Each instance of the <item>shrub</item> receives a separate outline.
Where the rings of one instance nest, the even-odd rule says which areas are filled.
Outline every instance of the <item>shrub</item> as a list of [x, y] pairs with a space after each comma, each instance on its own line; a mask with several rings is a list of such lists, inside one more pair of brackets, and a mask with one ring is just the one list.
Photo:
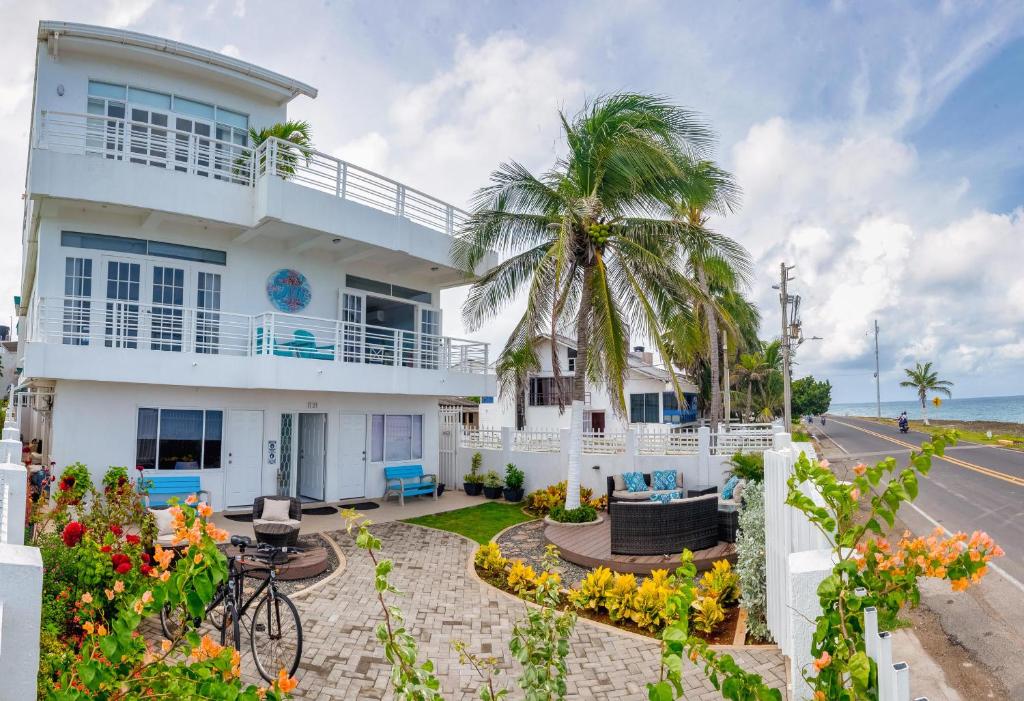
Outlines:
[[709, 636], [724, 619], [724, 610], [721, 603], [713, 596], [697, 596], [691, 605], [692, 611], [691, 617], [694, 627]]
[[479, 469], [481, 468], [483, 459], [480, 451], [473, 454], [471, 461], [471, 470], [464, 478], [464, 483], [471, 484], [482, 484], [484, 480], [483, 476], [479, 474]]
[[572, 589], [568, 594], [569, 601], [576, 609], [587, 609], [596, 611], [605, 605], [605, 598], [612, 585], [613, 574], [608, 568], [598, 567], [588, 573], [577, 588]]
[[110, 466], [101, 480], [105, 493], [127, 489], [131, 488], [131, 482], [129, 478], [127, 468], [123, 466]]
[[93, 490], [91, 475], [87, 467], [83, 464], [76, 462], [64, 468], [61, 474], [58, 484], [58, 492], [56, 496], [57, 501], [70, 505], [78, 505], [86, 494]]
[[499, 546], [493, 541], [479, 547], [474, 558], [475, 565], [485, 571], [491, 573], [504, 573], [508, 560], [502, 555]]
[[516, 467], [512, 462], [506, 465], [505, 482], [505, 486], [511, 489], [518, 489], [522, 488], [525, 480], [524, 472]]
[[574, 509], [565, 509], [563, 504], [559, 504], [553, 507], [548, 514], [551, 519], [563, 523], [585, 523], [595, 521], [597, 517], [596, 509], [590, 505], [585, 503]]
[[535, 572], [532, 567], [524, 564], [521, 559], [515, 559], [511, 564], [507, 579], [507, 583], [510, 589], [520, 595], [525, 594], [531, 591], [536, 587], [537, 577]]
[[737, 557], [736, 571], [738, 575], [741, 592], [741, 603], [748, 613], [747, 628], [751, 635], [763, 640], [772, 640], [767, 625], [767, 606], [765, 540], [764, 487], [762, 482], [750, 482], [744, 494], [744, 504], [739, 516], [739, 532], [736, 543]]
[[483, 482], [484, 486], [490, 488], [497, 488], [503, 486], [503, 482], [500, 475], [495, 471], [491, 470], [485, 476]]
[[[564, 506], [567, 494], [567, 482], [563, 481], [543, 489], [536, 490], [527, 495], [526, 499], [527, 509], [539, 516], [547, 515], [556, 505]], [[580, 493], [580, 504], [589, 504], [595, 508], [602, 508], [604, 498], [597, 500], [593, 500], [593, 490], [581, 486]]]
[[703, 574], [700, 584], [705, 594], [714, 598], [724, 606], [735, 602], [740, 595], [739, 576], [735, 573], [727, 560], [720, 560], [713, 563], [712, 569]]
[[660, 630], [668, 621], [667, 602], [675, 587], [674, 578], [670, 577], [667, 570], [662, 569], [652, 571], [651, 575], [641, 583], [637, 590], [630, 613], [630, 618], [639, 628], [654, 630]]
[[729, 459], [730, 470], [730, 474], [744, 480], [749, 482], [756, 481], [763, 481], [764, 468], [763, 453], [747, 453], [737, 452]]
[[634, 574], [615, 574], [612, 585], [605, 597], [605, 606], [612, 621], [624, 618], [628, 618], [633, 606], [633, 601], [637, 591], [637, 583]]

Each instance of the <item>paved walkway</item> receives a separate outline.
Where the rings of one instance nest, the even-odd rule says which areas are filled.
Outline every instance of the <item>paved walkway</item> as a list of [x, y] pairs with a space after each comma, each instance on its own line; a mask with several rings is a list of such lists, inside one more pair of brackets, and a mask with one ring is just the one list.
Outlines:
[[[507, 674], [502, 679], [519, 699], [515, 683], [517, 673], [507, 649], [514, 621], [522, 615], [524, 605], [470, 576], [466, 566], [476, 546], [459, 536], [401, 523], [385, 523], [372, 527], [383, 543], [384, 555], [396, 561], [392, 582], [405, 593], [399, 602], [411, 631], [420, 644], [421, 659], [431, 658], [434, 662], [448, 700], [475, 699], [478, 680], [468, 667], [461, 665], [450, 643], [463, 639], [471, 650], [502, 657]], [[346, 571], [325, 586], [295, 599], [302, 616], [305, 646], [296, 696], [311, 699], [387, 699], [390, 667], [384, 661], [373, 631], [381, 616], [373, 588], [371, 563], [366, 555], [355, 548], [352, 538], [343, 532], [332, 534], [347, 557]], [[645, 682], [658, 676], [659, 644], [629, 635], [610, 633], [608, 629], [580, 619], [574, 634], [570, 658], [569, 699], [646, 699]], [[734, 655], [746, 669], [759, 672], [778, 686], [784, 686], [785, 673], [780, 653], [772, 650], [749, 650]], [[686, 677], [687, 699], [718, 699], [722, 698], [696, 668]]]

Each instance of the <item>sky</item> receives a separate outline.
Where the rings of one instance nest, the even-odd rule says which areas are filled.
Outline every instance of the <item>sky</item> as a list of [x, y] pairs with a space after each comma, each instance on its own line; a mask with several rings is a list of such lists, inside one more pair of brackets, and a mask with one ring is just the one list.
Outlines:
[[[536, 171], [546, 170], [561, 151], [558, 110], [573, 114], [588, 98], [623, 90], [660, 94], [703, 115], [720, 136], [714, 158], [733, 173], [744, 192], [740, 210], [711, 224], [747, 246], [756, 264], [750, 293], [762, 309], [764, 338], [779, 334], [778, 264], [796, 264], [790, 288], [800, 295], [804, 335], [823, 338], [800, 346], [794, 374], [829, 378], [836, 402], [874, 399], [873, 319], [879, 320], [882, 400], [912, 399], [912, 391], [897, 387], [905, 367], [931, 360], [959, 397], [1024, 394], [1024, 95], [1024, 3], [1014, 2], [592, 2], [309, 2], [96, 0], [92, 3], [0, 0], [0, 58], [7, 71], [0, 92], [0, 258], [0, 298], [9, 300], [19, 287], [21, 221], [36, 29], [41, 18], [121, 27], [183, 41], [243, 59], [314, 85], [319, 98], [294, 100], [288, 114], [311, 122], [316, 147], [464, 207], [498, 164], [513, 159]], [[500, 349], [520, 310], [515, 306], [473, 335]], [[459, 312], [465, 289], [444, 292], [445, 334], [465, 337]]]

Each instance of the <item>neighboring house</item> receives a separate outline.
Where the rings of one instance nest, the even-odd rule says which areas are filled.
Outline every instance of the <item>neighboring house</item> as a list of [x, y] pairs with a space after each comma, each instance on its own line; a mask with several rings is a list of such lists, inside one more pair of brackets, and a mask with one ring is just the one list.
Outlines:
[[48, 403], [33, 403], [46, 416], [44, 445], [59, 467], [81, 460], [98, 476], [110, 465], [140, 466], [156, 475], [199, 475], [216, 508], [251, 505], [255, 496], [279, 493], [320, 500], [381, 496], [385, 464], [422, 464], [427, 472], [437, 472], [439, 397], [493, 395], [486, 344], [443, 337], [439, 292], [468, 280], [449, 260], [451, 236], [466, 214], [439, 200], [315, 150], [301, 155], [274, 139], [254, 148], [247, 133], [286, 120], [288, 102], [299, 96], [316, 97], [315, 88], [252, 64], [196, 47], [127, 31], [59, 22], [39, 24], [27, 184], [20, 336], [24, 371], [18, 391], [53, 396]]
[[[658, 424], [677, 425], [696, 422], [697, 387], [679, 372], [677, 376], [686, 404], [679, 406], [667, 369], [654, 365], [653, 354], [638, 345], [629, 355], [630, 369], [624, 385], [624, 392], [627, 416], [623, 419], [615, 414], [606, 388], [588, 385], [585, 402], [585, 430], [601, 432], [622, 432], [631, 424]], [[559, 335], [554, 342], [559, 361], [560, 376], [555, 378], [552, 362], [552, 339], [546, 336], [538, 339], [535, 347], [541, 370], [529, 376], [523, 397], [506, 396], [484, 397], [480, 409], [480, 424], [485, 427], [508, 426], [520, 429], [556, 429], [569, 427], [572, 378], [575, 372], [576, 344], [572, 339]], [[566, 411], [559, 411], [559, 382], [562, 389]]]

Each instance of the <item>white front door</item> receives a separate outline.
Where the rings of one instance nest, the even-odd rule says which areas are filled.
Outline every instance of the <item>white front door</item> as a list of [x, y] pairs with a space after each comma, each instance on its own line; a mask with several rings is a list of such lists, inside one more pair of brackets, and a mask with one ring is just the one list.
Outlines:
[[365, 496], [366, 436], [366, 415], [342, 413], [341, 418], [339, 441], [339, 458], [340, 474], [338, 498], [345, 499]]
[[326, 444], [326, 425], [327, 413], [303, 413], [299, 415], [298, 470], [299, 475], [298, 486], [298, 496], [319, 501], [324, 499]]
[[225, 506], [251, 506], [255, 498], [262, 494], [263, 412], [258, 410], [228, 410], [227, 415], [226, 437], [227, 449], [227, 461], [225, 475]]

